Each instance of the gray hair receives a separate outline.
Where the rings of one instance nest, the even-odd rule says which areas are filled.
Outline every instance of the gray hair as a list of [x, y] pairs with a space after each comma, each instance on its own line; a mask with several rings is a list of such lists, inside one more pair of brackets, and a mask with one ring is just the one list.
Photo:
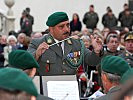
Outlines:
[[83, 35], [83, 37], [82, 35], [80, 39], [82, 39], [83, 41], [83, 39], [91, 41], [90, 37], [87, 35]]
[[11, 36], [8, 36], [7, 41], [8, 44], [11, 39], [15, 40], [15, 42], [17, 42], [17, 38], [13, 35], [9, 35]]
[[119, 38], [117, 34], [110, 34], [107, 36], [106, 43], [108, 43], [109, 42], [111, 37], [116, 38], [119, 40]]
[[119, 75], [108, 73], [104, 71], [101, 72], [106, 75], [108, 79], [111, 83], [119, 83], [121, 78]]

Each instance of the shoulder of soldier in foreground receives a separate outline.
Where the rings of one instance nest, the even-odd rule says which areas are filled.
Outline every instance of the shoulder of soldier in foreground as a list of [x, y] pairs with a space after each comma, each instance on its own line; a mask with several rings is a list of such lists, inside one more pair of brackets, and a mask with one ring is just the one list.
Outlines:
[[122, 89], [121, 88], [120, 86], [115, 86], [111, 88], [108, 93], [111, 93], [118, 92]]
[[41, 95], [40, 93], [37, 98], [37, 100], [55, 100], [46, 96]]

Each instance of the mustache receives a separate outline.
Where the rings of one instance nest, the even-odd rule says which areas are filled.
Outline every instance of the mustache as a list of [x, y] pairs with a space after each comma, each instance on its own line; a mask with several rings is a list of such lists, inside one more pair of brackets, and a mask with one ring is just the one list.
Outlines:
[[63, 35], [70, 34], [70, 32], [64, 32]]

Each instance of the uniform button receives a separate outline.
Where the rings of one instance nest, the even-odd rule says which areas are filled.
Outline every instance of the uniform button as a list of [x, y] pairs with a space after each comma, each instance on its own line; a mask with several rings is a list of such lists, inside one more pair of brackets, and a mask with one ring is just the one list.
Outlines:
[[63, 74], [64, 73], [67, 71], [63, 70]]
[[63, 65], [65, 65], [65, 62], [63, 62]]

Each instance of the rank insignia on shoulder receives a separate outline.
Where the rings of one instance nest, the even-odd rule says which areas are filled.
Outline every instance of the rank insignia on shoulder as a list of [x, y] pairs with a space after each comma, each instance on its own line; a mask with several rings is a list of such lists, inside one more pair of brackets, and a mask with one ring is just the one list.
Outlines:
[[52, 43], [52, 39], [50, 38], [48, 38], [47, 41], [48, 44], [51, 44]]
[[71, 40], [69, 39], [67, 40], [68, 44], [72, 44]]

